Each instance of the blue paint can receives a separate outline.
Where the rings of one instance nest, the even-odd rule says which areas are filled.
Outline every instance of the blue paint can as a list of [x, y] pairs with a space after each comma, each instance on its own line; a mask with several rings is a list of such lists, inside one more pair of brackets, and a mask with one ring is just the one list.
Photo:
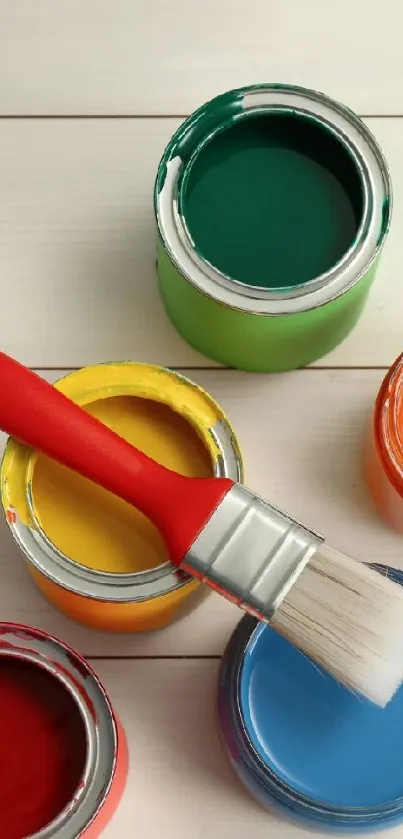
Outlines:
[[[269, 627], [246, 615], [236, 628], [223, 657], [220, 673], [218, 706], [220, 731], [230, 760], [239, 778], [262, 805], [305, 826], [326, 832], [365, 833], [392, 826], [403, 821], [403, 686], [385, 709], [381, 709], [346, 689]], [[403, 573], [388, 568], [389, 575], [403, 584]]]

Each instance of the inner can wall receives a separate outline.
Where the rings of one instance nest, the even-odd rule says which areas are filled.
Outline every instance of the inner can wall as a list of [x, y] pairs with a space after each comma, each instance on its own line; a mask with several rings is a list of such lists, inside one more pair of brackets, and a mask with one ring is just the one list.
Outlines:
[[195, 248], [201, 256], [229, 278], [247, 285], [276, 290], [298, 287], [328, 271], [339, 262], [354, 242], [363, 214], [362, 182], [354, 158], [338, 137], [322, 123], [313, 118], [300, 114], [272, 111], [271, 113], [249, 114], [225, 125], [196, 150], [184, 171], [179, 201], [179, 205]]
[[[52, 460], [41, 455], [36, 458], [32, 479], [32, 500], [36, 518], [43, 532], [54, 546], [73, 561], [90, 568], [112, 573], [135, 573], [160, 566], [170, 560], [162, 538], [153, 523], [136, 509], [107, 491]], [[111, 397], [88, 404], [87, 410], [125, 439], [165, 466], [190, 477], [212, 477], [213, 465], [205, 446], [190, 423], [166, 405], [130, 395]]]

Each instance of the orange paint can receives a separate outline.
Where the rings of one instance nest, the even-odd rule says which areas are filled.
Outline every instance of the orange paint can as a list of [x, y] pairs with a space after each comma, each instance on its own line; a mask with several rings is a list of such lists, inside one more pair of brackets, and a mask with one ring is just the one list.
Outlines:
[[366, 443], [365, 458], [365, 471], [368, 485], [376, 505], [384, 519], [396, 530], [403, 534], [403, 354], [398, 357], [384, 378], [376, 399]]
[[[164, 626], [194, 605], [203, 586], [172, 566], [159, 533], [141, 513], [96, 485], [10, 438], [6, 446], [1, 469], [1, 496], [8, 525], [23, 553], [30, 573], [46, 598], [69, 617], [94, 628], [118, 632], [147, 631]], [[58, 381], [56, 387], [161, 464], [185, 475], [198, 477], [221, 476], [241, 481], [243, 477], [242, 459], [235, 434], [223, 411], [204, 390], [178, 373], [152, 365], [124, 362], [96, 365], [79, 370]]]
[[[128, 774], [128, 749], [125, 735], [104, 688], [89, 664], [77, 653], [58, 639], [32, 627], [17, 624], [0, 622], [0, 701], [8, 732], [2, 732], [0, 762], [2, 766], [1, 813], [1, 836], [10, 837], [34, 836], [39, 839], [97, 839], [115, 813], [123, 794]], [[12, 741], [12, 754], [6, 751]]]

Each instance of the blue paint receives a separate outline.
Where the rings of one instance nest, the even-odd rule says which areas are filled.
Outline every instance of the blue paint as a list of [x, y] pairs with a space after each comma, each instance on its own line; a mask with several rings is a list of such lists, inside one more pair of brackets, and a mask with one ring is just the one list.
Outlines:
[[239, 688], [241, 711], [248, 736], [259, 757], [274, 774], [297, 794], [310, 801], [345, 811], [350, 808], [372, 811], [372, 817], [403, 794], [403, 688], [383, 711], [345, 689], [271, 629], [262, 625], [254, 631], [244, 656]]

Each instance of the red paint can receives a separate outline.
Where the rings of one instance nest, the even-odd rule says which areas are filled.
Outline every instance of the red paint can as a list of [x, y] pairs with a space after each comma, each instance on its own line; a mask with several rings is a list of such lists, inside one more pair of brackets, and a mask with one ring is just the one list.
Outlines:
[[128, 756], [125, 735], [104, 689], [95, 673], [84, 659], [59, 640], [31, 627], [0, 622], [0, 803], [2, 839], [23, 839], [29, 835], [33, 839], [97, 839], [117, 808], [124, 790], [128, 767]]

